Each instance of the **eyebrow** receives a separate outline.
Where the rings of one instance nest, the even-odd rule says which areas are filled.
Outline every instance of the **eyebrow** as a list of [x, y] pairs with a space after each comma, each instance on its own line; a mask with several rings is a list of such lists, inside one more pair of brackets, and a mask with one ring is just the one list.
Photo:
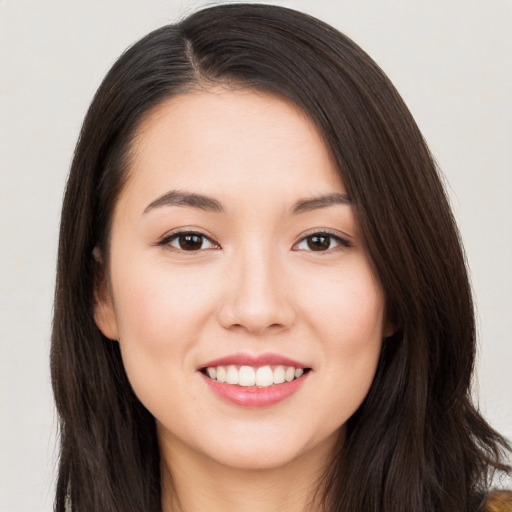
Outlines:
[[295, 203], [291, 210], [291, 214], [298, 214], [307, 212], [318, 209], [329, 207], [335, 205], [349, 205], [353, 203], [347, 194], [337, 193], [313, 198], [300, 200]]
[[[173, 206], [190, 207], [217, 213], [223, 213], [224, 209], [221, 203], [217, 200], [211, 197], [201, 194], [173, 190], [161, 196], [153, 201], [144, 209], [144, 214], [156, 208], [166, 206]], [[335, 193], [313, 198], [299, 200], [291, 207], [291, 214], [295, 215], [340, 204], [343, 205], [351, 205], [351, 200], [347, 194]]]
[[223, 208], [220, 202], [213, 198], [201, 194], [184, 192], [176, 190], [173, 190], [152, 201], [145, 209], [143, 213], [146, 213], [153, 209], [164, 206], [185, 206], [218, 213], [222, 212]]

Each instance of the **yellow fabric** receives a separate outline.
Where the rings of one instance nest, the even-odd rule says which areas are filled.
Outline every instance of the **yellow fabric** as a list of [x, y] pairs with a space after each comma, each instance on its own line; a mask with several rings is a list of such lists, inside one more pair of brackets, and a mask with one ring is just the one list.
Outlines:
[[512, 491], [492, 491], [489, 496], [486, 508], [486, 512], [512, 512]]

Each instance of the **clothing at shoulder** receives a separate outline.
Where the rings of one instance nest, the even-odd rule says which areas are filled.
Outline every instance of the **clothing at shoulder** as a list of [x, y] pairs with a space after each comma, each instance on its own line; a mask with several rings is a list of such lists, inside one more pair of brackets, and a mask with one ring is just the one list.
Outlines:
[[500, 490], [495, 490], [490, 492], [486, 505], [485, 512], [512, 512], [512, 491]]

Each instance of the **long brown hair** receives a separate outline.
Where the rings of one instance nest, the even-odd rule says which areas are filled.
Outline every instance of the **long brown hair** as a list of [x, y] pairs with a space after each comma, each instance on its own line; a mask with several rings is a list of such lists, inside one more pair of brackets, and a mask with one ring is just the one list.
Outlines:
[[485, 422], [472, 404], [469, 393], [475, 353], [474, 313], [464, 256], [454, 221], [431, 155], [409, 111], [383, 72], [355, 43], [331, 27], [311, 17], [286, 8], [265, 5], [233, 4], [204, 9], [176, 24], [156, 30], [127, 50], [112, 67], [96, 94], [85, 119], [70, 172], [62, 211], [51, 357], [52, 381], [60, 422], [61, 451], [55, 511], [62, 512], [70, 498], [74, 512], [156, 512], [161, 510], [159, 453], [154, 420], [135, 396], [124, 373], [118, 345], [102, 335], [93, 321], [93, 289], [100, 270], [92, 254], [97, 245], [106, 254], [113, 208], [126, 179], [131, 139], [144, 116], [164, 100], [200, 84], [221, 83], [264, 90], [290, 100], [316, 123], [330, 150], [353, 202], [369, 254], [387, 299], [387, 309], [399, 331], [384, 342], [377, 373], [365, 401], [349, 421], [346, 440], [334, 454], [321, 488], [327, 512], [462, 512], [479, 510], [494, 470], [509, 471], [501, 457], [511, 446]]

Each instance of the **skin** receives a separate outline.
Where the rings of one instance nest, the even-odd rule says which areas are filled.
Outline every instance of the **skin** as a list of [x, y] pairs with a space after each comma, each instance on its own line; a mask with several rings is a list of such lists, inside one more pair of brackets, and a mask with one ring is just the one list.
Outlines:
[[[374, 376], [383, 338], [390, 335], [393, 327], [386, 321], [384, 297], [361, 240], [353, 206], [345, 203], [313, 205], [298, 213], [291, 211], [298, 201], [347, 193], [322, 138], [311, 121], [288, 103], [274, 96], [249, 90], [212, 89], [191, 92], [166, 100], [146, 118], [135, 137], [128, 180], [115, 207], [105, 281], [97, 288], [96, 323], [106, 336], [119, 342], [127, 375], [137, 396], [155, 417], [162, 456], [163, 510], [214, 511], [305, 510], [338, 439], [343, 437], [345, 423], [365, 398]], [[298, 392], [271, 407], [249, 408], [228, 403], [211, 392], [199, 370], [207, 361], [237, 353], [262, 354], [268, 351], [290, 357], [312, 369]], [[216, 200], [223, 211], [165, 203], [164, 194], [175, 191], [205, 195]], [[198, 250], [187, 250], [168, 236], [178, 229], [202, 234]], [[323, 250], [312, 250], [307, 237], [326, 230], [343, 241], [323, 235]]]

